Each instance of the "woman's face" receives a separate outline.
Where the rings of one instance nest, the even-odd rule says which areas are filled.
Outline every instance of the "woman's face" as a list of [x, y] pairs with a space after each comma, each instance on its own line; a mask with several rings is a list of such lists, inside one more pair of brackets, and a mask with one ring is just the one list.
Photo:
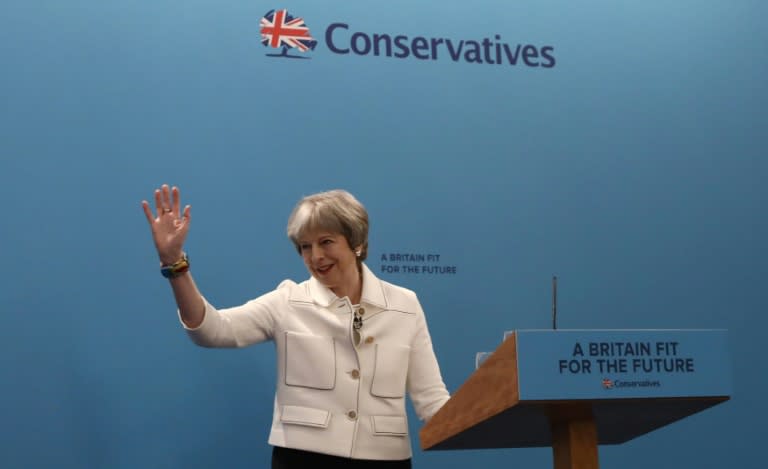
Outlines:
[[312, 276], [335, 293], [339, 297], [348, 296], [353, 299], [359, 292], [360, 280], [356, 254], [343, 235], [324, 231], [314, 231], [306, 234], [300, 238], [299, 243], [300, 250], [305, 264]]

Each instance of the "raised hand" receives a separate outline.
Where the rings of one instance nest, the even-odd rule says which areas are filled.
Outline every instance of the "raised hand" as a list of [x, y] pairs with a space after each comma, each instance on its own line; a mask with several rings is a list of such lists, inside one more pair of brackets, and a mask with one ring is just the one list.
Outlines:
[[156, 189], [154, 194], [156, 210], [156, 216], [152, 211], [149, 204], [146, 200], [142, 201], [142, 206], [151, 230], [155, 246], [161, 261], [165, 265], [169, 265], [179, 260], [183, 254], [183, 246], [189, 230], [191, 209], [189, 205], [185, 206], [183, 212], [180, 212], [180, 190], [176, 187], [170, 188], [165, 183], [161, 188]]

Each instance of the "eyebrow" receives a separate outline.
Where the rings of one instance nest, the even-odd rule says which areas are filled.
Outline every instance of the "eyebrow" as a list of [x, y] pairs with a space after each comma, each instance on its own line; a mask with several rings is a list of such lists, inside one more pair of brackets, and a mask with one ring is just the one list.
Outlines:
[[[317, 240], [322, 240], [328, 238], [334, 238], [340, 235], [328, 232], [323, 232], [317, 236]], [[297, 243], [302, 244], [309, 243], [312, 241], [310, 241], [305, 238], [300, 238]]]

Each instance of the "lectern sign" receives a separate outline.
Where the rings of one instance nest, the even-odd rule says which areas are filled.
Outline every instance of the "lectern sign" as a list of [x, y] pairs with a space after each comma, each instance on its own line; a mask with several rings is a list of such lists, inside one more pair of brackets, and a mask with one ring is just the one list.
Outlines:
[[552, 447], [554, 469], [598, 469], [598, 445], [620, 444], [729, 400], [731, 392], [731, 370], [725, 330], [516, 330], [505, 333], [505, 340], [481, 362], [451, 398], [425, 425], [420, 432], [422, 449], [463, 449]]
[[520, 400], [641, 398], [654, 397], [689, 397], [697, 395], [724, 396], [730, 395], [730, 367], [723, 350], [727, 349], [727, 331], [721, 330], [517, 330], [517, 351]]

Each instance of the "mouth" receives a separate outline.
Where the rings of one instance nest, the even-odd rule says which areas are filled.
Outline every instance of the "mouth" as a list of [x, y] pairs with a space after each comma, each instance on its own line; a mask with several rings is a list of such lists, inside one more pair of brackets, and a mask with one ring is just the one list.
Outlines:
[[320, 267], [316, 267], [315, 270], [318, 274], [323, 275], [327, 274], [333, 267], [335, 265], [331, 264], [324, 266]]

